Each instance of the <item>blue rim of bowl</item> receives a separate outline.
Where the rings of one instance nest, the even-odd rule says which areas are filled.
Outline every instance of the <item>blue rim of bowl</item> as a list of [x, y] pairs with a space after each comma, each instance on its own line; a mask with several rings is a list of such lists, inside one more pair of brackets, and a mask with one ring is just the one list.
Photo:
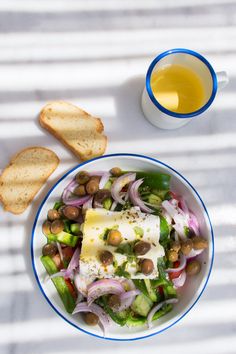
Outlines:
[[[217, 82], [217, 77], [215, 72], [213, 68], [206, 58], [200, 54], [192, 50], [187, 49], [183, 48], [176, 48], [164, 52], [159, 55], [153, 60], [148, 69], [146, 77], [146, 87], [149, 97], [155, 106], [164, 113], [175, 118], [191, 118], [196, 116], [202, 113], [210, 106], [214, 99], [216, 95], [218, 85]], [[207, 67], [210, 72], [212, 79], [212, 91], [211, 95], [209, 99], [204, 106], [197, 110], [193, 112], [187, 114], [179, 113], [174, 112], [167, 109], [158, 102], [153, 93], [151, 86], [151, 78], [152, 72], [154, 68], [158, 61], [159, 61], [165, 57], [172, 54], [176, 54], [177, 53], [182, 53], [194, 56], [203, 62]]]
[[[133, 341], [147, 338], [163, 332], [178, 323], [182, 318], [186, 316], [189, 311], [193, 308], [200, 298], [205, 289], [209, 279], [212, 269], [214, 257], [214, 236], [213, 229], [209, 215], [206, 207], [199, 194], [189, 181], [177, 171], [173, 168], [166, 164], [154, 158], [143, 155], [138, 154], [126, 153], [118, 153], [114, 154], [110, 154], [95, 158], [82, 163], [77, 165], [62, 176], [54, 185], [49, 191], [41, 203], [37, 212], [33, 226], [31, 236], [31, 261], [34, 274], [38, 285], [44, 297], [54, 311], [63, 319], [68, 323], [79, 330], [85, 333], [93, 336], [99, 338], [114, 341]], [[123, 157], [135, 157], [153, 161], [158, 164], [166, 167], [177, 174], [179, 176], [188, 184], [195, 193], [199, 199], [207, 216], [209, 223], [211, 232], [212, 250], [212, 255], [211, 262], [208, 274], [204, 285], [200, 293], [197, 298], [192, 305], [188, 308], [186, 312], [180, 316], [177, 320], [170, 324], [166, 327], [160, 330], [150, 334], [144, 336], [133, 338], [116, 338], [104, 337], [87, 331], [75, 324], [69, 320], [55, 307], [47, 296], [42, 287], [36, 271], [34, 257], [34, 252], [33, 245], [35, 229], [37, 224], [38, 218], [42, 208], [52, 192], [59, 183], [64, 180], [67, 176], [78, 168], [94, 161], [111, 157]]]

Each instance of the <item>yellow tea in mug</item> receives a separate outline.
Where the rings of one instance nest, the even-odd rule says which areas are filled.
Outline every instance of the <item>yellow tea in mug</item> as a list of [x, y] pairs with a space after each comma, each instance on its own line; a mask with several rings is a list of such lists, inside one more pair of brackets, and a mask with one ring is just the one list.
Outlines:
[[151, 80], [151, 87], [154, 95], [157, 101], [164, 107], [169, 110], [174, 112], [179, 113], [187, 114], [195, 111], [201, 108], [205, 103], [205, 98], [206, 96], [204, 87], [202, 82], [200, 78], [194, 71], [189, 68], [180, 65], [174, 64], [159, 69], [152, 73]]

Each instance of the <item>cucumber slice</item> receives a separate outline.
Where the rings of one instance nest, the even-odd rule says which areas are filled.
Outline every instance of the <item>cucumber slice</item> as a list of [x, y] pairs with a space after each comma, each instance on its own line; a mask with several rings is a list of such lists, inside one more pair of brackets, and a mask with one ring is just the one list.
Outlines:
[[146, 317], [151, 309], [153, 305], [153, 303], [150, 298], [144, 295], [145, 294], [141, 294], [137, 296], [132, 304], [132, 306], [131, 307], [134, 312], [142, 316]]

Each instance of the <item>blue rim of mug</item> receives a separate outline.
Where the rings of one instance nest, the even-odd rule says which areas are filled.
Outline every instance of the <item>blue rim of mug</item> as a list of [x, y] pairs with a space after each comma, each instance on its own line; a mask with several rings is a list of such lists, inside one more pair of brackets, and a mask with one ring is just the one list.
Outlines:
[[[64, 174], [54, 185], [47, 193], [40, 205], [35, 218], [32, 230], [31, 237], [30, 254], [31, 252], [31, 261], [34, 275], [41, 292], [46, 300], [49, 304], [52, 309], [63, 319], [68, 323], [77, 329], [92, 336], [103, 339], [107, 340], [116, 341], [134, 341], [154, 336], [165, 331], [170, 328], [176, 324], [189, 313], [192, 308], [196, 305], [204, 291], [206, 287], [209, 280], [213, 265], [214, 257], [214, 234], [212, 225], [208, 211], [204, 203], [196, 189], [193, 186], [183, 175], [172, 167], [165, 163], [157, 159], [144, 155], [129, 153], [115, 153], [113, 154], [104, 155], [81, 163], [77, 165]], [[168, 169], [176, 174], [182, 180], [187, 184], [194, 193], [199, 201], [204, 210], [206, 218], [208, 222], [210, 234], [211, 234], [212, 250], [209, 269], [204, 283], [201, 287], [200, 292], [197, 297], [194, 301], [180, 316], [165, 327], [154, 332], [149, 334], [146, 334], [135, 337], [124, 338], [108, 337], [104, 337], [84, 329], [70, 320], [62, 313], [58, 307], [53, 304], [44, 290], [40, 280], [37, 272], [35, 263], [34, 244], [35, 232], [39, 217], [42, 209], [56, 187], [69, 175], [80, 167], [85, 166], [90, 163], [99, 160], [107, 159], [114, 157], [128, 157], [141, 159], [153, 162], [157, 165], [164, 166]]]
[[[146, 76], [146, 86], [147, 92], [151, 100], [156, 107], [161, 111], [166, 114], [175, 118], [191, 118], [196, 116], [202, 113], [210, 106], [214, 99], [216, 95], [218, 85], [217, 82], [217, 77], [215, 72], [213, 68], [209, 62], [200, 54], [192, 50], [181, 48], [176, 48], [164, 52], [159, 55], [153, 60], [148, 69]], [[167, 109], [158, 102], [153, 93], [151, 86], [151, 76], [154, 68], [157, 63], [158, 62], [165, 57], [172, 54], [176, 54], [177, 53], [182, 53], [186, 54], [191, 55], [202, 61], [207, 67], [211, 75], [212, 79], [212, 92], [210, 97], [206, 104], [199, 109], [193, 112], [185, 114], [183, 113], [178, 113], [171, 111]]]

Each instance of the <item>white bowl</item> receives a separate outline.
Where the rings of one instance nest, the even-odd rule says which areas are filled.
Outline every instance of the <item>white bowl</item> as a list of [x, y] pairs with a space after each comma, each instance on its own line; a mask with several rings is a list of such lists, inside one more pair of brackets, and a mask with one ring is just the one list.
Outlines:
[[[35, 219], [32, 232], [31, 247], [32, 265], [36, 279], [42, 293], [50, 305], [64, 320], [83, 332], [90, 334], [97, 337], [113, 340], [135, 340], [140, 339], [157, 334], [167, 329], [175, 324], [185, 316], [196, 303], [198, 301], [206, 286], [211, 272], [214, 254], [214, 239], [213, 232], [209, 216], [206, 208], [201, 198], [198, 193], [190, 183], [179, 173], [169, 166], [155, 159], [145, 156], [130, 154], [114, 154], [93, 159], [76, 166], [62, 177], [47, 194], [40, 206]], [[202, 264], [202, 270], [198, 275], [188, 278], [186, 283], [181, 290], [180, 299], [171, 312], [167, 314], [155, 322], [152, 328], [148, 329], [146, 326], [134, 328], [121, 327], [117, 325], [112, 326], [106, 337], [103, 337], [99, 326], [91, 327], [86, 325], [80, 315], [71, 315], [66, 312], [54, 286], [51, 281], [44, 282], [45, 274], [45, 270], [40, 260], [42, 247], [45, 243], [45, 238], [42, 233], [41, 229], [43, 221], [46, 219], [48, 209], [52, 208], [54, 203], [61, 195], [63, 190], [71, 179], [79, 170], [96, 171], [100, 170], [109, 171], [113, 166], [118, 166], [125, 170], [157, 171], [167, 173], [171, 175], [171, 189], [184, 197], [188, 205], [197, 217], [200, 223], [200, 229], [201, 233], [209, 242], [209, 248], [202, 253], [200, 257]]]

